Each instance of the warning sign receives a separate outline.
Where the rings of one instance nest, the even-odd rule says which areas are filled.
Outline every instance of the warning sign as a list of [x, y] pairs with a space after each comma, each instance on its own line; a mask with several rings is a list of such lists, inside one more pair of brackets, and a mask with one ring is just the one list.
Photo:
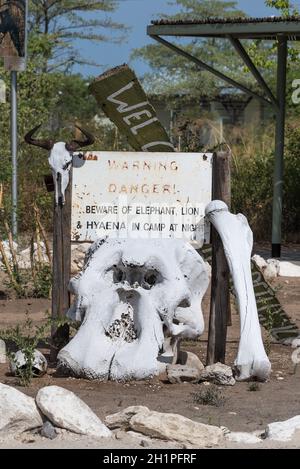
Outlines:
[[204, 208], [211, 201], [212, 185], [212, 154], [186, 153], [105, 152], [75, 153], [73, 163], [72, 214], [72, 241], [93, 241], [100, 237], [106, 236], [124, 238], [183, 238], [199, 247], [209, 240], [209, 228], [204, 221]]

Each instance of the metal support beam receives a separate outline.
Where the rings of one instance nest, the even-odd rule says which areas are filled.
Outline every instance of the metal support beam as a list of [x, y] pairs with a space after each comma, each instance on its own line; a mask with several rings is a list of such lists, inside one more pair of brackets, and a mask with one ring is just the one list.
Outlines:
[[272, 104], [272, 102], [259, 95], [253, 91], [220, 72], [211, 67], [182, 49], [169, 42], [162, 38], [158, 36], [151, 35], [152, 38], [169, 48], [178, 54], [181, 55], [191, 61], [201, 68], [208, 71], [222, 80], [228, 83], [234, 87], [239, 89], [249, 95], [253, 97], [258, 99], [266, 104]]
[[228, 37], [231, 43], [244, 62], [246, 66], [247, 66], [259, 85], [260, 85], [274, 105], [276, 112], [278, 111], [278, 101], [274, 96], [271, 90], [262, 76], [258, 70], [249, 56], [247, 52], [241, 43], [238, 39], [228, 35]]
[[286, 80], [287, 62], [287, 36], [279, 36], [278, 39], [277, 52], [278, 56], [277, 77], [277, 98], [279, 105], [279, 109], [276, 115], [275, 153], [274, 183], [273, 194], [273, 208], [272, 231], [272, 257], [280, 257], [281, 253], [281, 235], [282, 213], [283, 172], [284, 168], [284, 147], [285, 117]]
[[254, 39], [275, 40], [278, 35], [283, 34], [295, 40], [299, 40], [300, 36], [299, 29], [299, 20], [291, 21], [268, 21], [240, 22], [237, 18], [236, 22], [214, 22], [212, 23], [208, 20], [207, 24], [203, 23], [198, 24], [193, 22], [179, 23], [175, 21], [173, 24], [159, 24], [149, 25], [147, 29], [147, 35], [152, 36], [200, 37], [209, 37], [224, 38], [230, 35], [246, 39]]
[[17, 237], [18, 232], [17, 217], [18, 200], [17, 179], [17, 154], [18, 150], [17, 113], [17, 72], [12, 70], [11, 75], [11, 143], [12, 165], [12, 232], [15, 240]]
[[246, 87], [220, 72], [211, 67], [182, 49], [169, 42], [162, 38], [158, 36], [151, 35], [152, 38], [169, 48], [178, 54], [181, 55], [191, 61], [201, 68], [208, 71], [222, 80], [228, 83], [234, 87], [239, 89], [249, 95], [260, 100], [261, 101], [270, 105], [272, 102], [259, 95]]

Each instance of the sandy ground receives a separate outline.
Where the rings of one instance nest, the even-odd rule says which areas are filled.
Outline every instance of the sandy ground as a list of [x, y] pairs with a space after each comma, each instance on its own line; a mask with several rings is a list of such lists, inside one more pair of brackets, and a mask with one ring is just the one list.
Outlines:
[[[300, 414], [300, 364], [296, 369], [291, 358], [292, 351], [290, 347], [272, 343], [270, 354], [273, 371], [269, 382], [259, 384], [257, 391], [251, 391], [249, 383], [238, 383], [232, 387], [220, 387], [219, 391], [225, 398], [224, 404], [219, 407], [200, 405], [195, 402], [195, 396], [205, 385], [188, 383], [177, 385], [168, 384], [164, 379], [155, 378], [147, 381], [124, 383], [90, 381], [59, 376], [54, 368], [50, 367], [46, 376], [34, 379], [29, 387], [19, 389], [29, 395], [35, 396], [39, 388], [53, 384], [64, 387], [73, 391], [88, 404], [102, 420], [108, 414], [117, 412], [130, 405], [144, 405], [155, 411], [178, 413], [199, 422], [226, 427], [233, 431], [263, 431], [268, 423], [287, 419]], [[74, 435], [64, 433], [52, 442], [37, 435], [23, 435], [17, 439], [0, 442], [0, 448], [8, 447], [15, 448], [142, 448], [140, 439], [122, 435], [118, 439], [97, 441]], [[37, 324], [43, 322], [46, 310], [50, 310], [50, 302], [46, 300], [16, 300], [7, 298], [0, 285], [0, 329], [24, 322], [26, 310]], [[288, 314], [300, 326], [300, 279], [279, 277], [272, 284], [278, 288], [278, 296]], [[233, 308], [232, 326], [228, 328], [227, 363], [232, 366], [238, 346], [239, 328], [238, 316]], [[207, 330], [199, 342], [185, 342], [182, 348], [197, 353], [205, 363]], [[300, 432], [290, 443], [279, 443], [266, 440], [257, 446], [261, 448], [283, 447], [300, 448]], [[7, 365], [0, 365], [0, 382], [17, 387], [15, 378], [9, 374]], [[149, 443], [149, 448], [177, 448], [176, 444], [153, 441]], [[208, 313], [208, 295], [205, 296], [204, 306], [206, 326]], [[240, 448], [245, 446], [227, 442], [221, 447]], [[43, 349], [46, 356], [49, 350]]]
[[[69, 433], [68, 435], [60, 435], [53, 441], [34, 435], [23, 435], [15, 439], [7, 440], [3, 444], [0, 440], [0, 449], [96, 449], [111, 450], [134, 449], [138, 450], [165, 449], [170, 449], [181, 450], [188, 449], [179, 444], [156, 440], [151, 440], [145, 437], [131, 437], [124, 433], [113, 439], [105, 439], [97, 440], [77, 435], [73, 435]], [[294, 438], [290, 441], [285, 443], [266, 440], [256, 445], [252, 445], [238, 444], [224, 441], [222, 445], [218, 447], [213, 447], [213, 449], [299, 449], [300, 445], [300, 432], [296, 432]]]

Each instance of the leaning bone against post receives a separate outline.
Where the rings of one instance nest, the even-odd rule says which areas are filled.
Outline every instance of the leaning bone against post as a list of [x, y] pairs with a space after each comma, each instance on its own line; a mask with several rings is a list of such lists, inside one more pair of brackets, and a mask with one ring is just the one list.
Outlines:
[[225, 254], [233, 281], [240, 317], [240, 340], [237, 358], [235, 361], [235, 366], [237, 373], [236, 380], [243, 380], [251, 378], [263, 381], [267, 380], [271, 371], [271, 365], [264, 348], [259, 321], [251, 273], [251, 253], [253, 245], [253, 235], [245, 216], [241, 214], [235, 215], [229, 212], [227, 205], [223, 201], [215, 200], [208, 204], [205, 210], [206, 217], [213, 225], [219, 234], [223, 244]]
[[160, 358], [170, 343], [170, 336], [179, 341], [184, 337], [196, 338], [204, 331], [204, 323], [201, 308], [201, 301], [209, 282], [207, 270], [205, 262], [189, 244], [180, 240], [168, 239], [147, 240], [106, 238], [99, 240], [92, 245], [86, 257], [83, 271], [70, 281], [70, 291], [77, 296], [67, 316], [81, 322], [80, 328], [72, 340], [59, 352], [58, 359], [60, 367], [70, 371], [77, 376], [106, 380], [118, 380], [143, 379], [160, 373], [162, 363]]
[[75, 139], [68, 143], [64, 142], [54, 142], [54, 140], [42, 140], [33, 138], [33, 136], [42, 125], [39, 125], [26, 134], [25, 139], [26, 143], [43, 148], [50, 152], [48, 160], [50, 167], [51, 167], [55, 190], [55, 201], [57, 206], [61, 197], [61, 204], [65, 204], [65, 192], [69, 183], [69, 175], [72, 163], [72, 156], [75, 151], [94, 143], [94, 137], [85, 130], [77, 126], [76, 126], [86, 138], [82, 141]]

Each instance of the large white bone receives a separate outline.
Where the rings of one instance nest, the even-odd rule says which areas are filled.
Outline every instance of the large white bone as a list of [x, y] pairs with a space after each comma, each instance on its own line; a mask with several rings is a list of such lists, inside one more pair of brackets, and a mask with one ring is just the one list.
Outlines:
[[171, 336], [179, 340], [183, 337], [195, 338], [203, 332], [204, 324], [200, 303], [209, 283], [207, 269], [204, 261], [189, 244], [180, 240], [166, 239], [149, 240], [105, 239], [96, 242], [89, 250], [82, 273], [70, 281], [70, 291], [77, 296], [68, 316], [82, 323], [79, 330], [67, 346], [62, 349], [58, 356], [60, 363], [70, 369], [78, 376], [85, 376], [90, 378], [122, 380], [146, 378], [159, 373], [161, 366], [157, 356], [165, 352], [165, 340]]
[[219, 234], [221, 238], [229, 268], [232, 276], [240, 317], [240, 340], [238, 354], [235, 363], [238, 374], [237, 379], [242, 380], [253, 378], [264, 381], [269, 377], [271, 369], [271, 365], [264, 349], [258, 316], [251, 274], [251, 253], [253, 245], [253, 235], [245, 216], [241, 214], [234, 215], [230, 213], [226, 204], [221, 201], [215, 200], [208, 204], [205, 211], [206, 216], [213, 225]]
[[69, 174], [71, 167], [72, 158], [72, 154], [66, 149], [66, 143], [60, 142], [54, 144], [49, 156], [48, 161], [51, 168], [54, 182], [55, 190], [55, 197], [56, 205], [58, 205], [60, 195], [62, 198], [62, 204], [66, 203], [65, 202], [65, 192], [68, 186], [69, 182]]

